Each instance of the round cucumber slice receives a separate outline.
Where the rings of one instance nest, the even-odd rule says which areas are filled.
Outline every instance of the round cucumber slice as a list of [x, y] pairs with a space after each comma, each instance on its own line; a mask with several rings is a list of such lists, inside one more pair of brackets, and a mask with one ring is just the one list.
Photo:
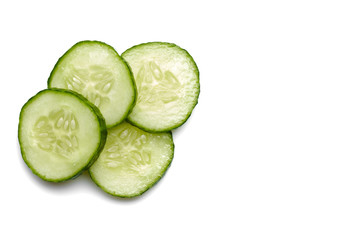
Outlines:
[[106, 144], [104, 149], [95, 163], [90, 167], [89, 172], [91, 177], [96, 184], [106, 192], [112, 195], [127, 198], [134, 197], [142, 194], [150, 188], [162, 177], [172, 161], [174, 153], [174, 145], [171, 132], [161, 133], [148, 133], [130, 124], [125, 121], [121, 124], [113, 128], [109, 129], [109, 133]]
[[34, 173], [44, 180], [54, 182], [64, 181], [75, 177], [90, 166], [100, 153], [105, 144], [107, 132], [105, 121], [100, 112], [96, 107], [79, 94], [61, 89], [47, 89], [40, 92], [33, 97], [22, 107], [19, 120], [18, 133], [18, 137], [22, 156], [25, 162]]
[[105, 119], [108, 128], [117, 125], [125, 119], [135, 103], [136, 95], [136, 90], [134, 83], [132, 72], [126, 63], [110, 45], [97, 41], [83, 41], [76, 44], [67, 51], [57, 62], [48, 80], [48, 87], [51, 88], [55, 87], [73, 90], [83, 95], [91, 102], [99, 108]]
[[135, 46], [125, 51], [121, 56], [126, 60], [133, 71], [137, 88], [138, 96], [135, 106], [127, 119], [133, 124], [147, 131], [154, 132], [159, 132], [168, 131], [180, 126], [188, 119], [198, 101], [198, 97], [200, 92], [199, 73], [198, 69], [193, 59], [187, 51], [174, 44], [161, 42], [151, 42]]

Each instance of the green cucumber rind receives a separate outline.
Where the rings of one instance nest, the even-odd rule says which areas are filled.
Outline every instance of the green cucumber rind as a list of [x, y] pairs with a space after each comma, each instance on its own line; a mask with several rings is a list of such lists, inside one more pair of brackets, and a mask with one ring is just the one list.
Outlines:
[[[121, 54], [121, 58], [125, 59], [125, 55], [132, 51], [132, 50], [145, 45], [163, 45], [169, 47], [173, 47], [179, 50], [184, 52], [189, 58], [192, 63], [194, 64], [194, 68], [196, 72], [197, 79], [197, 94], [196, 99], [193, 106], [189, 112], [189, 114], [185, 117], [183, 121], [178, 124], [168, 128], [158, 130], [149, 128], [138, 123], [132, 119], [128, 116], [127, 121], [137, 127], [145, 131], [152, 133], [158, 133], [167, 132], [175, 129], [183, 125], [190, 117], [194, 109], [198, 103], [198, 101], [200, 93], [200, 72], [195, 61], [188, 51], [184, 49], [173, 43], [163, 42], [145, 42], [147, 43], [142, 43], [134, 46], [128, 49]], [[128, 65], [131, 70], [131, 67], [128, 63]], [[136, 88], [136, 83], [134, 79], [135, 86]]]
[[125, 65], [128, 71], [128, 74], [130, 77], [133, 88], [134, 93], [132, 101], [123, 117], [118, 121], [111, 125], [108, 125], [107, 128], [111, 128], [116, 126], [123, 122], [127, 117], [130, 113], [132, 109], [135, 105], [137, 97], [137, 89], [135, 84], [135, 80], [131, 69], [129, 65], [121, 55], [117, 53], [117, 51], [111, 46], [103, 42], [95, 40], [85, 40], [76, 43], [61, 56], [58, 60], [51, 72], [49, 77], [47, 81], [47, 87], [52, 89], [51, 84], [53, 76], [61, 62], [65, 59], [68, 54], [72, 52], [75, 48], [82, 44], [89, 44], [87, 43], [98, 44], [107, 47], [110, 51], [114, 51], [118, 57]]
[[152, 183], [148, 185], [148, 187], [141, 192], [137, 194], [133, 195], [119, 195], [115, 193], [110, 191], [100, 184], [96, 179], [91, 172], [91, 169], [88, 170], [89, 174], [90, 177], [95, 184], [101, 189], [108, 194], [116, 197], [123, 198], [133, 198], [138, 197], [142, 195], [150, 189], [164, 177], [172, 162], [174, 157], [175, 145], [173, 140], [173, 136], [171, 131], [167, 132], [169, 133], [172, 141], [172, 155], [170, 156], [168, 164], [166, 166], [163, 171], [159, 176], [159, 177], [155, 179]]
[[[23, 159], [26, 164], [31, 170], [33, 173], [42, 179], [49, 182], [62, 182], [68, 180], [73, 179], [79, 176], [82, 172], [90, 167], [95, 161], [99, 156], [105, 145], [107, 136], [107, 130], [105, 120], [97, 107], [80, 94], [76, 92], [69, 90], [54, 88], [46, 89], [40, 91], [35, 95], [28, 100], [23, 106], [20, 112], [19, 118], [18, 129], [18, 138], [21, 154]], [[99, 128], [100, 134], [99, 145], [97, 149], [94, 153], [89, 160], [88, 164], [81, 169], [79, 171], [68, 177], [59, 179], [49, 179], [37, 172], [26, 159], [26, 155], [22, 147], [21, 138], [21, 125], [23, 114], [23, 110], [25, 110], [28, 104], [29, 104], [37, 98], [42, 94], [49, 91], [53, 91], [61, 93], [68, 93], [73, 95], [79, 99], [83, 104], [88, 106], [92, 112], [96, 115], [99, 123]]]

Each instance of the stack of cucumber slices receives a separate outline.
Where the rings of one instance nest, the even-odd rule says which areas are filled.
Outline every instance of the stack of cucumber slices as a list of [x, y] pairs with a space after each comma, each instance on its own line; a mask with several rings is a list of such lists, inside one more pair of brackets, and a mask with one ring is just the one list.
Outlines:
[[28, 100], [21, 109], [18, 130], [18, 136], [22, 157], [30, 169], [44, 181], [59, 182], [71, 179], [81, 174], [84, 170], [88, 170], [92, 180], [102, 189], [111, 195], [128, 198], [141, 195], [150, 188], [164, 175], [174, 156], [174, 144], [171, 131], [180, 126], [188, 119], [197, 103], [200, 90], [198, 69], [193, 59], [187, 51], [174, 44], [161, 42], [154, 42], [137, 45], [127, 50], [120, 56], [113, 47], [98, 41], [82, 41], [70, 48], [57, 62], [48, 79], [48, 89], [43, 90]]

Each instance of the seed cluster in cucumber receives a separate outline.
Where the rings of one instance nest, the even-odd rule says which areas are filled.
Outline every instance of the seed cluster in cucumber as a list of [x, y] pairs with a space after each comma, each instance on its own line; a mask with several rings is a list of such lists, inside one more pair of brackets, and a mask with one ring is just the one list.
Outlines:
[[174, 144], [171, 130], [180, 126], [188, 119], [197, 103], [200, 90], [198, 69], [193, 59], [187, 51], [172, 43], [154, 42], [137, 45], [127, 50], [120, 56], [110, 45], [97, 41], [83, 41], [75, 44], [60, 58], [51, 72], [48, 81], [48, 88], [39, 92], [25, 103], [20, 112], [18, 131], [18, 136], [21, 153], [24, 161], [35, 175], [46, 181], [57, 182], [73, 179], [81, 174], [83, 170], [88, 170], [92, 181], [108, 194], [126, 198], [136, 197], [144, 193], [163, 177], [174, 157]]

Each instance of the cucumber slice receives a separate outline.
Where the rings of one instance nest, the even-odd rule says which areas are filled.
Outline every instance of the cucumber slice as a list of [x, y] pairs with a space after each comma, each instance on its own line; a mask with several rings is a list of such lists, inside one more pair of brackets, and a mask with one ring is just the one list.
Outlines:
[[105, 119], [107, 127], [109, 128], [118, 124], [125, 119], [135, 103], [136, 95], [136, 89], [134, 85], [133, 76], [130, 69], [126, 63], [111, 46], [101, 42], [95, 41], [83, 41], [76, 44], [65, 53], [57, 62], [48, 80], [48, 87], [51, 88], [55, 87], [73, 90], [83, 95], [91, 102], [99, 108]]
[[22, 107], [20, 115], [18, 130], [18, 137], [22, 156], [25, 162], [34, 173], [44, 180], [54, 182], [64, 181], [74, 177], [90, 166], [100, 153], [105, 144], [107, 132], [105, 121], [100, 112], [96, 107], [79, 94], [65, 90], [59, 89], [47, 89], [40, 92], [33, 97]]
[[134, 73], [138, 96], [137, 102], [131, 113], [129, 114], [128, 119], [131, 123], [147, 131], [154, 132], [159, 132], [168, 131], [180, 126], [188, 119], [198, 101], [199, 91], [200, 93], [199, 73], [198, 69], [193, 59], [187, 51], [174, 44], [161, 42], [152, 42], [135, 46], [125, 51], [122, 56], [128, 63]]
[[127, 198], [134, 197], [142, 194], [157, 182], [164, 174], [173, 159], [174, 151], [174, 145], [171, 132], [161, 133], [148, 133], [124, 121], [123, 123], [113, 128], [109, 129], [109, 133], [105, 147], [98, 159], [89, 169], [90, 176], [96, 184], [106, 192], [112, 195]]

